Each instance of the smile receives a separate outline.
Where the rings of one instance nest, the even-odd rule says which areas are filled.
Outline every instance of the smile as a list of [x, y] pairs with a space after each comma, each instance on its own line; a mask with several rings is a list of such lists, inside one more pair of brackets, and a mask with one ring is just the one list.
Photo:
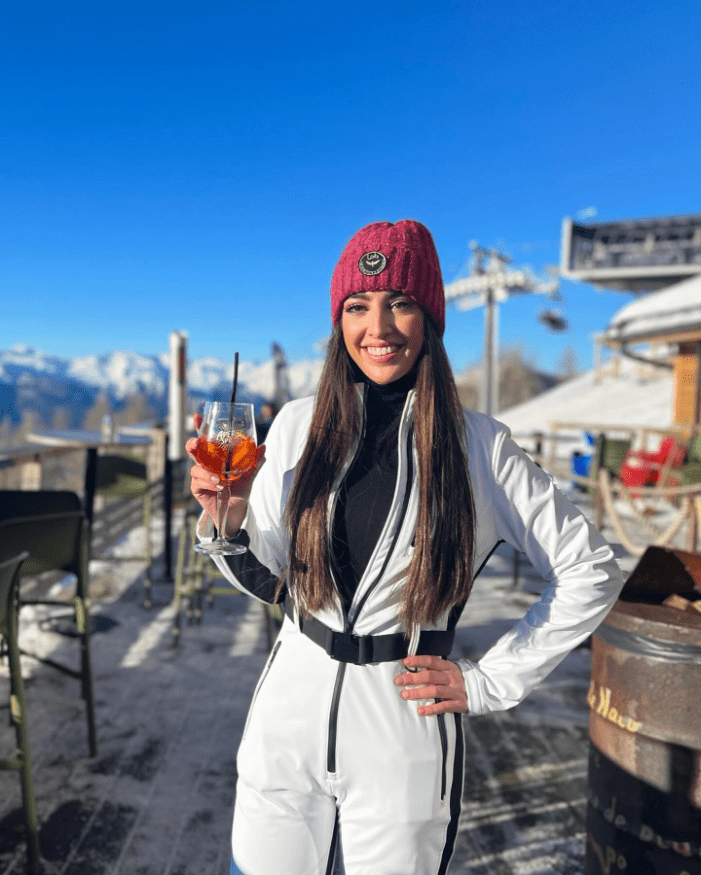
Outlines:
[[393, 354], [400, 349], [400, 345], [391, 345], [393, 346], [375, 347], [365, 347], [365, 352], [374, 357], [381, 357]]

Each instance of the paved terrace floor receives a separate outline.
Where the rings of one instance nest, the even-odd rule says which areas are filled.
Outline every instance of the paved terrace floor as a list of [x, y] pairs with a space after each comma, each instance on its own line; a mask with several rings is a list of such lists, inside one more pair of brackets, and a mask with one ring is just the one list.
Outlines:
[[[218, 598], [201, 625], [184, 626], [180, 648], [172, 647], [172, 586], [157, 583], [153, 610], [142, 609], [142, 576], [138, 564], [118, 566], [92, 563], [97, 630], [92, 637], [99, 749], [96, 759], [87, 758], [85, 718], [76, 682], [28, 659], [24, 667], [37, 805], [46, 875], [228, 875], [230, 825], [236, 785], [236, 753], [251, 696], [268, 652], [261, 607], [242, 596]], [[580, 875], [584, 859], [588, 713], [585, 699], [589, 681], [589, 651], [584, 647], [572, 653], [526, 702], [508, 712], [466, 719], [466, 775], [462, 816], [451, 872], [475, 875]], [[477, 582], [461, 623], [455, 653], [476, 658], [536, 600], [541, 583], [525, 570], [518, 589], [513, 589], [511, 551], [497, 551]], [[20, 875], [25, 869], [18, 775], [0, 772], [0, 875]], [[75, 653], [75, 640], [39, 628], [34, 618], [25, 618], [23, 635], [60, 655]], [[0, 756], [9, 755], [13, 744], [6, 706], [6, 670], [0, 665]], [[628, 571], [636, 563], [629, 557], [621, 556]]]

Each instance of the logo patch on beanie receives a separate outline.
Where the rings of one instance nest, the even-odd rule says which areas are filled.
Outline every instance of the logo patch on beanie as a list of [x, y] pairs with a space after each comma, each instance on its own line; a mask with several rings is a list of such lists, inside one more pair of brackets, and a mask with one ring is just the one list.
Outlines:
[[375, 251], [370, 251], [361, 256], [358, 263], [358, 267], [361, 273], [367, 276], [374, 276], [379, 274], [387, 267], [387, 259], [381, 252]]

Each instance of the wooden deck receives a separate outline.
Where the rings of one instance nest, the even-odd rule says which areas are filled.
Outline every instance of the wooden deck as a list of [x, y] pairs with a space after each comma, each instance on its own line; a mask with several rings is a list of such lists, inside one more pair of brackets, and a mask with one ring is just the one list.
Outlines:
[[[92, 641], [97, 706], [99, 754], [93, 761], [86, 756], [85, 722], [76, 682], [27, 660], [27, 691], [36, 794], [46, 875], [229, 875], [229, 834], [236, 779], [235, 757], [249, 702], [267, 651], [261, 607], [242, 596], [218, 599], [199, 626], [184, 626], [180, 648], [172, 648], [172, 586], [155, 584], [155, 607], [149, 612], [142, 608], [142, 570], [137, 564], [112, 571], [96, 566], [95, 573], [115, 579], [102, 587], [103, 599], [92, 608], [98, 623]], [[506, 713], [465, 719], [466, 775], [461, 823], [451, 872], [475, 875], [580, 875], [584, 858], [589, 664], [588, 649], [575, 650], [522, 705]], [[525, 573], [519, 590], [513, 590], [510, 552], [494, 555], [475, 587], [458, 634], [455, 655], [479, 656], [537, 597], [538, 582]], [[0, 772], [0, 875], [25, 872], [18, 776]], [[76, 641], [45, 630], [40, 637], [44, 647], [70, 654]], [[13, 743], [5, 710], [0, 710], [0, 757]], [[0, 666], [0, 692], [5, 683]], [[1, 691], [2, 709], [8, 699]]]

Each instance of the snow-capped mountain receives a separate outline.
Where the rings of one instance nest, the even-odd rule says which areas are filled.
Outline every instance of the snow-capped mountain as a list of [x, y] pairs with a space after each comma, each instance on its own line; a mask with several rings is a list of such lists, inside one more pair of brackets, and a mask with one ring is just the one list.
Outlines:
[[[0, 420], [9, 415], [13, 425], [17, 424], [25, 411], [34, 411], [46, 425], [50, 424], [53, 412], [58, 406], [66, 409], [71, 426], [80, 425], [85, 414], [100, 394], [105, 394], [114, 409], [120, 409], [129, 397], [142, 396], [159, 417], [166, 416], [170, 357], [165, 353], [151, 356], [123, 350], [97, 355], [68, 358], [52, 355], [25, 345], [16, 345], [0, 353]], [[194, 402], [210, 397], [228, 398], [233, 377], [233, 364], [210, 358], [199, 358], [188, 363], [188, 388]], [[239, 365], [238, 397], [256, 403], [275, 396], [275, 369], [274, 360], [261, 363], [242, 361]], [[313, 394], [324, 363], [320, 360], [309, 360], [288, 365], [287, 372], [289, 396], [293, 398]]]

